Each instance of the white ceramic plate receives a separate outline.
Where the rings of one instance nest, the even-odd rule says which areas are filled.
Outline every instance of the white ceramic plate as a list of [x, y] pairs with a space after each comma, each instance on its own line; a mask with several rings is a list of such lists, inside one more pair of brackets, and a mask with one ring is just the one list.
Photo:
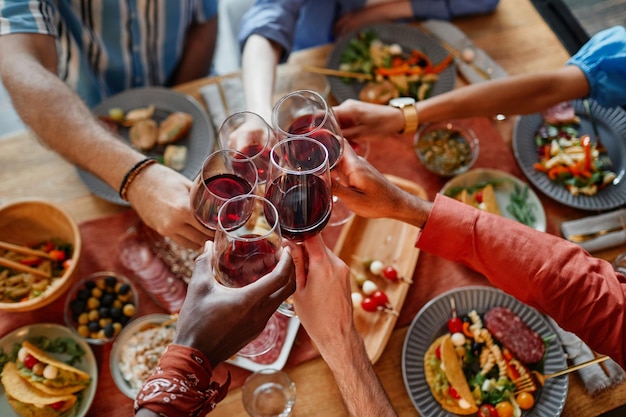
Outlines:
[[[422, 416], [437, 417], [445, 417], [450, 416], [433, 397], [424, 375], [424, 355], [433, 341], [447, 331], [446, 324], [451, 315], [450, 298], [454, 298], [458, 315], [464, 315], [473, 309], [481, 314], [494, 307], [502, 306], [510, 309], [543, 338], [555, 336], [555, 330], [539, 312], [496, 288], [483, 286], [470, 286], [452, 290], [442, 294], [428, 302], [418, 313], [409, 327], [404, 343], [402, 355], [402, 368], [405, 385], [414, 405]], [[523, 413], [522, 417], [542, 417], [546, 416], [557, 417], [561, 414], [566, 400], [568, 388], [568, 378], [566, 376], [547, 380], [531, 410]], [[567, 366], [564, 352], [558, 338], [554, 337], [548, 344], [544, 366], [544, 373], [556, 372], [563, 369]]]
[[[82, 417], [86, 416], [95, 396], [98, 379], [98, 370], [95, 357], [89, 345], [81, 338], [75, 335], [69, 328], [57, 324], [47, 323], [40, 323], [22, 327], [15, 330], [4, 336], [0, 341], [0, 347], [5, 353], [10, 354], [15, 343], [20, 343], [29, 338], [37, 336], [44, 336], [51, 339], [62, 338], [68, 338], [72, 339], [78, 343], [86, 353], [80, 362], [73, 366], [88, 373], [92, 379], [90, 384], [82, 393], [82, 398], [77, 404], [73, 416], [78, 417]], [[0, 416], [5, 417], [20, 417], [7, 402], [4, 387], [0, 384]], [[68, 359], [62, 355], [59, 355], [51, 353], [50, 355], [62, 360]]]
[[525, 183], [516, 177], [503, 171], [492, 169], [472, 169], [453, 178], [445, 184], [440, 193], [445, 194], [449, 190], [455, 187], [468, 187], [480, 183], [495, 180], [508, 180], [494, 188], [498, 205], [503, 216], [513, 220], [517, 220], [506, 208], [510, 201], [510, 196], [514, 189], [514, 184], [524, 187], [529, 187], [528, 202], [534, 205], [535, 223], [532, 227], [540, 231], [546, 232], [546, 216], [540, 200], [530, 187]]
[[[111, 108], [120, 108], [126, 111], [151, 105], [155, 105], [155, 120], [162, 120], [169, 114], [176, 111], [188, 112], [193, 118], [193, 123], [190, 132], [175, 145], [187, 146], [187, 161], [181, 174], [188, 178], [193, 180], [199, 172], [204, 161], [214, 147], [214, 132], [206, 111], [196, 100], [191, 97], [169, 89], [157, 87], [147, 87], [128, 90], [108, 98], [91, 110], [97, 116], [106, 116]], [[90, 173], [81, 169], [77, 169], [81, 179], [94, 194], [110, 202], [121, 205], [129, 205], [119, 197], [118, 192]], [[120, 137], [130, 145], [127, 128], [120, 128]], [[163, 151], [145, 151], [146, 156], [158, 156]]]
[[238, 355], [226, 362], [248, 370], [255, 372], [262, 369], [269, 368], [281, 370], [283, 368], [291, 351], [300, 323], [298, 317], [290, 317], [287, 325], [285, 339], [280, 352], [276, 360], [270, 363], [260, 363], [248, 358]]

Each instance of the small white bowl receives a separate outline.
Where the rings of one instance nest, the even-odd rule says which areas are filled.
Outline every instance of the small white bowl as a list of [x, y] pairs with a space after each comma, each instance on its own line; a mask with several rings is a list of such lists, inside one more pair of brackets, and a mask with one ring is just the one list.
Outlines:
[[[147, 328], [161, 326], [161, 324], [172, 319], [172, 316], [165, 314], [151, 314], [139, 317], [131, 321], [121, 332], [114, 343], [110, 355], [110, 366], [111, 374], [115, 383], [119, 390], [129, 398], [134, 400], [140, 388], [133, 386], [125, 377], [120, 365], [123, 361], [122, 356], [125, 347], [134, 342], [134, 336]], [[175, 323], [165, 326], [175, 328]], [[170, 343], [163, 343], [165, 345]]]

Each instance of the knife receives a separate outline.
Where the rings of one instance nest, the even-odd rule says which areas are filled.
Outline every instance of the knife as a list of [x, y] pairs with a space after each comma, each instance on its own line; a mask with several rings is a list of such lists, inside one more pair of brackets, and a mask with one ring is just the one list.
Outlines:
[[576, 243], [580, 243], [611, 233], [623, 230], [626, 230], [625, 225], [621, 225], [610, 228], [594, 232], [582, 234], [577, 234], [567, 235], [566, 239]]

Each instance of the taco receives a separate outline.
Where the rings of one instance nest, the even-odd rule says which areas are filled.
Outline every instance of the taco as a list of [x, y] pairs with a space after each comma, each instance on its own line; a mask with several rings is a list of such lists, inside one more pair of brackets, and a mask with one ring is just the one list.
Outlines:
[[[24, 341], [16, 364], [20, 374], [27, 381], [35, 388], [48, 394], [57, 395], [73, 394], [84, 389], [89, 385], [91, 378], [89, 374], [83, 371], [56, 359], [27, 341]], [[35, 366], [33, 366], [39, 363], [43, 364], [36, 366], [41, 369], [49, 368], [42, 372], [37, 372]]]
[[493, 185], [492, 184], [488, 184], [483, 187], [476, 190], [470, 193], [466, 188], [457, 194], [456, 199], [466, 204], [468, 204], [480, 209], [494, 214], [501, 215], [498, 203], [496, 197]]
[[475, 400], [471, 392], [463, 371], [461, 360], [457, 354], [449, 334], [447, 334], [438, 338], [431, 344], [424, 357], [424, 364], [426, 380], [434, 397], [441, 405], [445, 410], [458, 415], [466, 415], [475, 414], [478, 410]]
[[11, 406], [20, 416], [27, 417], [57, 417], [66, 411], [71, 409], [76, 403], [77, 397], [72, 394], [55, 395], [46, 393], [37, 389], [22, 377], [15, 363], [9, 362], [5, 364], [1, 377], [1, 381], [4, 386], [7, 401]]

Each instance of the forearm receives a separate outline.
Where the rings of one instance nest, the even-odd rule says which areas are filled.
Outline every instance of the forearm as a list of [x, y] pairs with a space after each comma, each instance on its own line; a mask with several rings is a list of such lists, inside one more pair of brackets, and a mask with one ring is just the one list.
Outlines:
[[107, 131], [92, 115], [90, 111], [80, 98], [54, 74], [45, 68], [29, 53], [16, 52], [11, 60], [2, 60], [0, 67], [0, 75], [7, 90], [12, 98], [15, 109], [24, 122], [30, 127], [40, 140], [70, 162], [97, 175], [114, 188], [119, 186], [126, 171], [144, 156], [133, 150]]
[[188, 31], [185, 42], [185, 46], [183, 55], [172, 80], [173, 85], [179, 84], [208, 76], [211, 68], [217, 35], [217, 17], [215, 17], [202, 24], [193, 26]]
[[397, 415], [372, 366], [361, 337], [354, 328], [345, 338], [338, 339], [338, 344], [333, 346], [326, 344], [318, 344], [326, 349], [320, 349], [321, 355], [328, 364], [335, 379], [345, 405], [350, 416], [367, 417], [389, 417]]
[[526, 114], [538, 112], [560, 102], [586, 96], [589, 92], [589, 87], [584, 74], [576, 66], [568, 66], [556, 71], [510, 77], [471, 85], [421, 101], [416, 104], [418, 111], [420, 123], [440, 121], [453, 118], [476, 117], [486, 117], [498, 114]]
[[271, 118], [276, 72], [281, 52], [280, 46], [259, 35], [251, 35], [246, 42], [243, 52], [242, 59], [242, 71], [245, 95], [248, 110], [256, 113], [260, 115], [271, 125]]

